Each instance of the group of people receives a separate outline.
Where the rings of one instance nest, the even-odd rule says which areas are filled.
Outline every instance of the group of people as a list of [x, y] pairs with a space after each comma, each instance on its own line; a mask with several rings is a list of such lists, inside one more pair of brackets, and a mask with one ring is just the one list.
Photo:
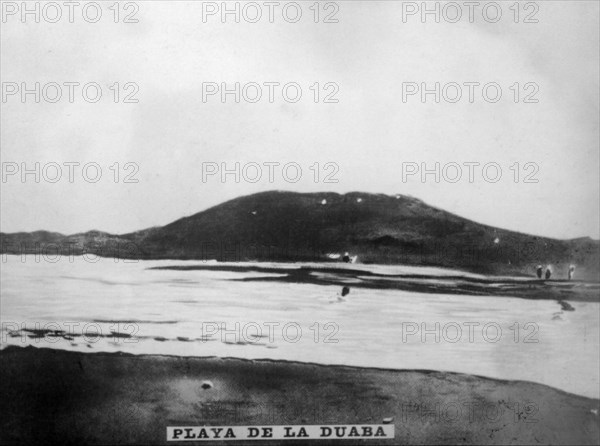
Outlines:
[[[550, 278], [552, 274], [552, 270], [551, 265], [547, 265], [545, 271], [544, 276], [545, 280], [551, 279]], [[568, 280], [572, 280], [574, 275], [575, 267], [576, 266], [571, 264], [569, 267], [568, 272]], [[542, 279], [543, 272], [543, 268], [542, 265], [537, 265], [536, 270], [537, 278]]]

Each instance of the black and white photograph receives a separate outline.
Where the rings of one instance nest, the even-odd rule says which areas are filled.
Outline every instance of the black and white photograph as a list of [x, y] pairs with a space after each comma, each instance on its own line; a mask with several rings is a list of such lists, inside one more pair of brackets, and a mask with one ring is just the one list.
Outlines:
[[189, 0], [0, 1], [0, 445], [322, 445], [600, 445], [600, 3], [596, 0], [401, 1], [393, 0], [200, 1]]

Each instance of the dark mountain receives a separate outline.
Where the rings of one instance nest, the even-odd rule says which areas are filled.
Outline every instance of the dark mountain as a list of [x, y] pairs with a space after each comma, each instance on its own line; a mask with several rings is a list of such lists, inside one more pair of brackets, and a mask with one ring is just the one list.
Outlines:
[[349, 252], [363, 263], [401, 263], [457, 267], [479, 272], [532, 274], [537, 264], [553, 264], [555, 277], [566, 277], [568, 264], [577, 264], [577, 276], [598, 280], [600, 242], [587, 238], [560, 240], [518, 233], [483, 225], [430, 206], [415, 198], [400, 195], [392, 196], [354, 192], [345, 194], [321, 193], [266, 192], [237, 198], [167, 225], [123, 235], [116, 235], [95, 231], [67, 236], [46, 232], [0, 234], [2, 253], [16, 254], [25, 253], [49, 255], [58, 252], [64, 255], [96, 254], [101, 256], [137, 259], [186, 259], [232, 261], [260, 260], [281, 261], [329, 261], [327, 254]]

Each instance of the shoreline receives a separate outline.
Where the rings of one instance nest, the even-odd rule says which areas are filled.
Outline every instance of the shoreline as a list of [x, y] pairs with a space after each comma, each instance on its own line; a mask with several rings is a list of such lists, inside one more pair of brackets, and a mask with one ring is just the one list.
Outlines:
[[[381, 440], [379, 444], [504, 444], [509, 443], [596, 444], [600, 441], [599, 400], [576, 395], [541, 384], [524, 381], [510, 381], [458, 373], [427, 370], [401, 370], [336, 366], [289, 361], [161, 355], [137, 355], [129, 353], [77, 352], [31, 347], [7, 347], [0, 351], [0, 395], [6, 409], [1, 421], [0, 443], [21, 443], [34, 441], [97, 444], [166, 443], [166, 426], [190, 426], [356, 424], [381, 424], [385, 419], [395, 424], [396, 440]], [[331, 444], [356, 444], [361, 441], [334, 440]], [[200, 385], [208, 380], [213, 388], [203, 389]]]
[[189, 356], [159, 353], [155, 354], [126, 352], [122, 351], [77, 351], [45, 347], [8, 345], [0, 350], [0, 361], [2, 357], [2, 352], [17, 349], [50, 350], [85, 355], [130, 357], [137, 358], [176, 359], [205, 360], [210, 361], [217, 360], [257, 364], [273, 365], [308, 366], [318, 368], [327, 368], [346, 369], [350, 371], [380, 372], [393, 373], [398, 372], [417, 373], [426, 375], [435, 374], [455, 375], [458, 377], [469, 377], [481, 380], [487, 380], [501, 384], [521, 384], [525, 385], [529, 384], [540, 385], [559, 393], [569, 396], [586, 399], [600, 403], [600, 399], [574, 393], [545, 384], [527, 380], [513, 379], [505, 379], [487, 376], [447, 370], [423, 369], [418, 368], [412, 369], [401, 369], [371, 366], [367, 367], [332, 363], [328, 364], [324, 363], [283, 359], [259, 358], [254, 359], [232, 356], [219, 356], [215, 355], [199, 356]]
[[506, 297], [538, 300], [556, 300], [563, 308], [565, 300], [600, 303], [600, 282], [575, 280], [545, 280], [529, 277], [483, 276], [465, 271], [463, 275], [458, 274], [439, 275], [379, 273], [353, 265], [347, 267], [316, 265], [290, 264], [280, 267], [266, 266], [259, 263], [254, 265], [211, 264], [207, 265], [175, 265], [157, 266], [146, 268], [152, 271], [210, 271], [246, 273], [276, 274], [276, 276], [252, 277], [226, 280], [249, 282], [280, 282], [373, 289], [406, 291], [430, 294], [447, 294]]
[[[58, 252], [58, 258], [63, 257], [72, 261], [73, 258], [85, 258], [85, 255], [93, 255], [98, 258], [124, 262], [204, 262], [209, 269], [211, 265], [222, 266], [233, 264], [265, 264], [292, 265], [315, 264], [330, 265], [333, 270], [340, 269], [347, 265], [366, 266], [431, 268], [458, 271], [473, 275], [479, 275], [491, 277], [511, 277], [540, 282], [572, 283], [563, 272], [560, 277], [556, 271], [553, 278], [547, 280], [536, 277], [531, 263], [514, 265], [495, 262], [474, 264], [457, 262], [446, 263], [442, 262], [407, 259], [397, 259], [391, 260], [386, 258], [374, 260], [372, 259], [348, 264], [325, 257], [260, 257], [209, 258], [203, 255], [195, 256], [149, 256], [141, 257], [106, 254], [99, 252], [90, 251], [86, 253]], [[588, 267], [583, 266], [577, 270], [575, 282], [594, 284], [600, 284], [600, 265], [596, 263]], [[22, 257], [26, 256], [40, 256], [39, 249], [24, 252], [0, 249], [0, 255], [6, 256]], [[180, 267], [166, 267], [165, 269], [196, 269], [196, 267], [182, 266]], [[163, 269], [159, 267], [148, 269]]]

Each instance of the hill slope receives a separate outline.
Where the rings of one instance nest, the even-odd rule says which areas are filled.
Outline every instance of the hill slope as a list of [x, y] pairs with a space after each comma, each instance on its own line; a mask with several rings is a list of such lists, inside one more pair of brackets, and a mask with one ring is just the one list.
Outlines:
[[400, 195], [392, 196], [354, 192], [346, 194], [322, 193], [264, 192], [232, 200], [164, 226], [122, 235], [114, 235], [96, 231], [67, 236], [45, 232], [0, 234], [2, 253], [32, 253], [60, 251], [64, 254], [94, 253], [105, 256], [147, 259], [215, 259], [225, 261], [263, 260], [280, 261], [322, 261], [328, 259], [327, 254], [348, 251], [359, 256], [359, 261], [367, 263], [407, 263], [458, 267], [489, 273], [516, 272], [531, 274], [536, 264], [553, 264], [556, 275], [565, 276], [568, 265], [575, 262], [579, 277], [598, 278], [600, 242], [585, 238], [565, 241], [523, 234], [483, 225], [430, 206], [417, 199]]

